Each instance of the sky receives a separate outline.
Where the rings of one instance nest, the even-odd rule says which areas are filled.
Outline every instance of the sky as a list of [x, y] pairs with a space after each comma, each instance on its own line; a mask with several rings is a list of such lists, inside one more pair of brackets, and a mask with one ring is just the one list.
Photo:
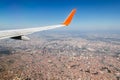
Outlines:
[[[64, 20], [68, 15], [72, 9], [76, 8], [77, 10], [77, 12], [70, 26], [66, 28], [64, 28], [64, 30], [73, 31], [71, 30], [84, 31], [104, 31], [115, 30], [120, 31], [120, 0], [0, 0], [0, 30], [7, 29], [13, 29], [37, 27], [42, 27], [50, 25], [55, 25], [63, 22]], [[63, 30], [62, 28], [60, 29], [56, 29], [59, 30]]]

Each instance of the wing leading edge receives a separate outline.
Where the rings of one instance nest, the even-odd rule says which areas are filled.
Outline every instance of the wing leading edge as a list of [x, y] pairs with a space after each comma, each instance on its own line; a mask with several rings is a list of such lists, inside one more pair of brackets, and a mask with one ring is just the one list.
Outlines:
[[[18, 37], [19, 38], [25, 35], [31, 34], [35, 32], [47, 30], [52, 29], [58, 28], [62, 27], [67, 26], [70, 24], [72, 20], [74, 15], [75, 15], [76, 11], [76, 9], [73, 9], [69, 15], [62, 24], [55, 25], [42, 27], [34, 28], [20, 29], [12, 30], [8, 30], [0, 31], [0, 39], [10, 38], [15, 39]], [[20, 40], [21, 40], [21, 39], [20, 38]]]

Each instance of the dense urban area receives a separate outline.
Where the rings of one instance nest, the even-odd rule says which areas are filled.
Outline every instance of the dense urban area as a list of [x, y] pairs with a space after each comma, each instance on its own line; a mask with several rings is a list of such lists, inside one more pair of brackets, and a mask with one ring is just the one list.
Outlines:
[[46, 32], [42, 32], [34, 34], [29, 36], [31, 39], [30, 41], [24, 41], [14, 40], [10, 39], [0, 40], [0, 80], [120, 80], [120, 36], [119, 34], [111, 33], [89, 33], [69, 32], [53, 32], [53, 33], [44, 31]]

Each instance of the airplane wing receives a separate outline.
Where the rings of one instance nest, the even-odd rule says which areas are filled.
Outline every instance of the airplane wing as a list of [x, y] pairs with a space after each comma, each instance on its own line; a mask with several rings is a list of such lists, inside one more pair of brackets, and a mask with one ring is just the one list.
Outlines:
[[8, 30], [0, 31], [0, 39], [11, 38], [11, 39], [22, 40], [29, 40], [28, 36], [27, 38], [26, 35], [31, 34], [35, 32], [47, 30], [52, 29], [58, 28], [62, 27], [67, 26], [71, 23], [73, 17], [76, 12], [76, 8], [75, 10], [74, 8], [68, 16], [63, 23], [56, 25], [42, 27], [34, 28], [20, 29], [12, 30]]

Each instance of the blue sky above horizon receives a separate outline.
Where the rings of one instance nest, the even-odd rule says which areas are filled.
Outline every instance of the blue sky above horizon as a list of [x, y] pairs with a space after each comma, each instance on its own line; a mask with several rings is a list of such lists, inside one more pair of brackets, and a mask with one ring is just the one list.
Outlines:
[[[36, 27], [40, 27], [50, 25], [58, 24], [62, 22], [67, 16], [72, 9], [75, 8], [77, 9], [77, 12], [69, 28], [64, 28], [64, 30], [78, 30], [82, 31], [97, 30], [104, 30], [102, 31], [109, 30], [119, 30], [120, 32], [120, 0], [0, 0], [0, 29], [8, 29], [21, 28]], [[63, 28], [61, 29], [56, 29], [58, 30], [62, 30]]]

